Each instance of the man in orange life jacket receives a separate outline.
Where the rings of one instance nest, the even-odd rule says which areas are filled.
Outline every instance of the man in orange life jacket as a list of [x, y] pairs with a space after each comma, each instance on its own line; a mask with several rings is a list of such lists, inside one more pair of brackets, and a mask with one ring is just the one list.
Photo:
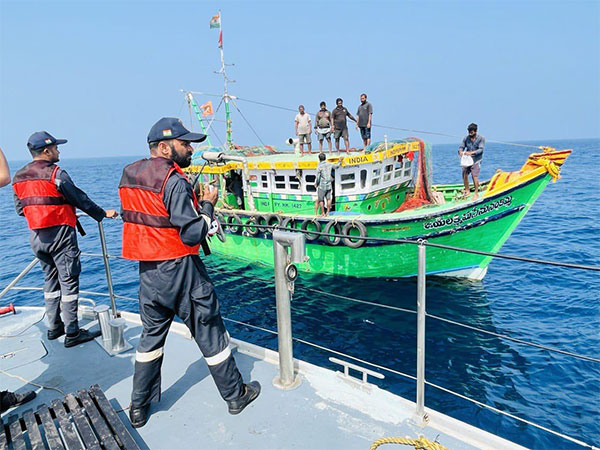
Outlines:
[[99, 222], [105, 217], [115, 218], [118, 214], [115, 210], [104, 210], [96, 204], [81, 190], [75, 185], [69, 175], [56, 164], [59, 160], [58, 146], [68, 141], [63, 139], [56, 139], [44, 130], [31, 134], [27, 145], [34, 160], [16, 172], [13, 181], [15, 205], [18, 214], [25, 217], [31, 230], [30, 243], [35, 255], [39, 260], [45, 275], [44, 295], [47, 319], [50, 327], [47, 333], [49, 341], [56, 339], [65, 334], [64, 347], [72, 347], [91, 340], [98, 336], [100, 332], [91, 332], [79, 328], [77, 318], [80, 266], [80, 256], [75, 229], [77, 222], [75, 210], [80, 209]]
[[227, 402], [230, 414], [238, 414], [260, 394], [260, 385], [257, 381], [244, 384], [229, 347], [229, 337], [221, 316], [217, 297], [212, 283], [198, 254], [200, 245], [204, 242], [212, 222], [213, 209], [218, 197], [218, 190], [204, 189], [203, 197], [198, 201], [190, 183], [181, 169], [190, 166], [192, 151], [191, 142], [202, 142], [207, 136], [187, 130], [178, 118], [163, 118], [152, 127], [147, 137], [151, 157], [132, 163], [124, 168], [119, 187], [124, 225], [123, 232], [123, 258], [139, 261], [140, 286], [139, 295], [139, 307], [143, 328], [136, 354], [132, 398], [129, 412], [132, 426], [137, 428], [146, 425], [150, 402], [160, 400], [161, 369], [165, 340], [175, 314], [186, 324], [204, 356], [209, 369], [221, 396]]

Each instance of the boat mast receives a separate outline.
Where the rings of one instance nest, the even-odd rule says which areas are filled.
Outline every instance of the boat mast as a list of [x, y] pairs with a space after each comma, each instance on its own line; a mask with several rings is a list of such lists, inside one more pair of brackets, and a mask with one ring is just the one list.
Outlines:
[[220, 30], [219, 35], [219, 46], [221, 58], [221, 68], [217, 73], [223, 75], [224, 86], [224, 90], [223, 99], [225, 104], [226, 124], [226, 139], [227, 145], [229, 149], [233, 148], [232, 133], [232, 123], [231, 119], [230, 114], [229, 102], [233, 97], [228, 94], [228, 82], [233, 82], [236, 80], [231, 80], [227, 77], [226, 70], [226, 66], [224, 57], [222, 33], [222, 20], [221, 11], [219, 11], [219, 26]]

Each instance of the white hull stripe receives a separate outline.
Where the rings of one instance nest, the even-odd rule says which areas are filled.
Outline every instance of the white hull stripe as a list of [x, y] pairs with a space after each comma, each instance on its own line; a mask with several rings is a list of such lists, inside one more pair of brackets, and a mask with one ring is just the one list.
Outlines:
[[209, 366], [215, 366], [227, 360], [231, 354], [231, 352], [229, 346], [227, 346], [224, 350], [213, 356], [204, 358]]
[[77, 301], [78, 299], [78, 294], [71, 294], [67, 295], [62, 295], [61, 301], [64, 302], [68, 302]]
[[55, 291], [51, 292], [44, 292], [44, 298], [46, 299], [50, 299], [57, 298], [61, 296], [61, 291]]
[[165, 347], [162, 347], [150, 352], [142, 352], [136, 351], [136, 358], [135, 358], [137, 362], [149, 362], [153, 361], [157, 359], [163, 355], [163, 348]]

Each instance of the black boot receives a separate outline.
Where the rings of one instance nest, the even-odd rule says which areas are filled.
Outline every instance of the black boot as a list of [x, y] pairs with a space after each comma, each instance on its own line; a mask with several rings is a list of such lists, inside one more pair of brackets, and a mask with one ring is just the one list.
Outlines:
[[237, 400], [227, 402], [229, 411], [230, 414], [235, 415], [241, 413], [243, 409], [247, 406], [259, 396], [261, 389], [261, 384], [257, 381], [253, 381], [248, 384], [244, 384], [244, 394]]
[[0, 394], [0, 412], [4, 412], [13, 407], [19, 406], [32, 400], [36, 397], [36, 391], [28, 391], [22, 394], [14, 393], [5, 391]]
[[130, 406], [129, 411], [129, 415], [131, 424], [133, 428], [138, 428], [142, 427], [147, 423], [148, 417], [148, 411], [151, 404], [146, 405], [139, 408], [133, 408], [133, 406]]
[[60, 327], [53, 330], [47, 330], [47, 336], [48, 340], [54, 340], [65, 334], [64, 324], [60, 326]]
[[71, 336], [67, 335], [64, 342], [64, 346], [67, 348], [75, 346], [92, 340], [101, 335], [101, 332], [99, 331], [90, 332], [90, 331], [84, 329], [80, 329], [77, 335]]

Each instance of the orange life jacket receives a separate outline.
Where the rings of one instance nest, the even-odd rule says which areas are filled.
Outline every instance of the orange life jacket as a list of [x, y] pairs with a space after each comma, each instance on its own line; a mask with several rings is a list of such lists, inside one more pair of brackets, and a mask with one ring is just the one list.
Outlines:
[[53, 163], [43, 160], [33, 161], [22, 168], [15, 174], [12, 185], [15, 193], [23, 206], [23, 211], [30, 229], [34, 230], [61, 225], [76, 226], [77, 219], [74, 206], [68, 203], [64, 195], [58, 191], [55, 181], [59, 167]]
[[[188, 255], [197, 255], [199, 251], [199, 245], [189, 246], [183, 243], [179, 235], [179, 229], [169, 221], [169, 215], [163, 201], [164, 188], [169, 177], [175, 171], [186, 176], [176, 163], [169, 159], [160, 157], [155, 157], [134, 162], [124, 168], [119, 187], [119, 192], [122, 208], [122, 218], [124, 222], [122, 240], [122, 256], [127, 259], [141, 261], [160, 261], [174, 259]], [[194, 207], [197, 207], [197, 200], [194, 193]]]

